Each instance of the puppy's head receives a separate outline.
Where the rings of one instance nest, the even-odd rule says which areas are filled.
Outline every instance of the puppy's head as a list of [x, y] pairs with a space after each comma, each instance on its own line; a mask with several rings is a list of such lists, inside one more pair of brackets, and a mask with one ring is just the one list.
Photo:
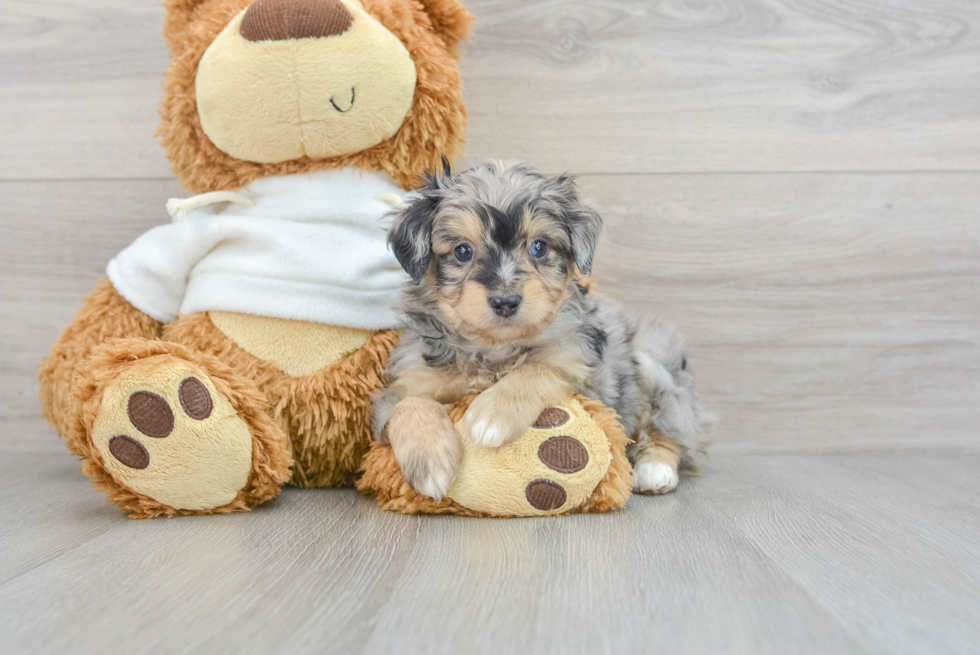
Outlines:
[[602, 228], [602, 217], [581, 202], [574, 181], [568, 176], [549, 178], [522, 164], [491, 161], [452, 177], [445, 161], [443, 174], [429, 176], [416, 197], [397, 215], [387, 238], [395, 256], [416, 283], [426, 284], [434, 293], [440, 308], [456, 330], [484, 345], [491, 346], [536, 336], [553, 322], [566, 299], [576, 267], [588, 275]]

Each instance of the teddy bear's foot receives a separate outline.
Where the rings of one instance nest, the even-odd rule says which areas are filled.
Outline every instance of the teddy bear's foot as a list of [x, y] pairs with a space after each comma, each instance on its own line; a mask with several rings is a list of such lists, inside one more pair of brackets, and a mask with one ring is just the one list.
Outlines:
[[262, 411], [262, 400], [257, 391], [216, 360], [169, 343], [132, 339], [114, 342], [94, 353], [92, 361], [80, 373], [79, 388], [84, 397], [78, 427], [84, 431], [92, 456], [83, 469], [117, 503], [137, 516], [214, 513], [248, 509], [276, 495], [288, 476], [291, 463], [284, 435]]
[[455, 423], [464, 452], [456, 480], [448, 494], [449, 498], [467, 508], [490, 514], [529, 516], [567, 513], [582, 505], [591, 495], [610, 468], [612, 457], [609, 440], [595, 419], [573, 398], [543, 411], [535, 423], [517, 439], [498, 448], [481, 447], [468, 435], [463, 420]]
[[134, 491], [177, 509], [188, 510], [212, 509], [231, 503], [247, 482], [251, 470], [252, 442], [249, 427], [201, 369], [177, 358], [165, 356], [136, 362], [105, 389], [102, 405], [90, 439], [113, 477]]
[[446, 497], [437, 501], [418, 492], [407, 482], [389, 444], [374, 442], [364, 461], [363, 474], [356, 486], [361, 492], [375, 494], [384, 509], [410, 514], [442, 513], [486, 517], [538, 516], [586, 512], [604, 512], [624, 507], [630, 492], [633, 476], [626, 452], [627, 438], [615, 412], [598, 401], [577, 395], [544, 411], [530, 428], [517, 439], [498, 448], [477, 445], [466, 432], [464, 415], [473, 398], [466, 398], [450, 407], [450, 417], [463, 454], [456, 478]]

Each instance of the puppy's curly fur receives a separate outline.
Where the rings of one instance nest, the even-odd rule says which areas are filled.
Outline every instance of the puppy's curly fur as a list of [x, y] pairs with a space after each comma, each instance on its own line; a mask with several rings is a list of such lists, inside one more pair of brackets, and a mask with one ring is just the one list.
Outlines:
[[608, 298], [592, 294], [578, 276], [589, 273], [604, 221], [581, 201], [573, 180], [566, 176], [548, 178], [525, 164], [490, 161], [453, 177], [447, 163], [442, 175], [430, 175], [415, 197], [394, 218], [388, 241], [400, 263], [413, 278], [399, 303], [407, 331], [387, 364], [392, 383], [374, 397], [373, 422], [378, 440], [390, 439], [407, 480], [416, 490], [439, 499], [453, 482], [459, 454], [454, 434], [437, 407], [480, 392], [463, 417], [472, 438], [487, 446], [498, 446], [523, 434], [543, 409], [575, 391], [602, 401], [620, 415], [624, 429], [634, 440], [627, 452], [635, 468], [635, 490], [663, 494], [676, 487], [679, 470], [693, 470], [709, 419], [699, 403], [682, 345], [672, 328], [653, 317], [632, 315]]

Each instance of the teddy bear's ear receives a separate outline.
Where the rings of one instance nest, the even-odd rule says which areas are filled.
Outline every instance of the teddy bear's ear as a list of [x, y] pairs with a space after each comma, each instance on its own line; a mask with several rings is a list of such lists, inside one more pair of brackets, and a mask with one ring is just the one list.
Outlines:
[[177, 38], [186, 30], [195, 19], [195, 10], [202, 5], [206, 4], [209, 0], [164, 0], [163, 4], [165, 8], [164, 37], [167, 44], [173, 47]]
[[463, 4], [457, 0], [418, 0], [431, 21], [435, 33], [442, 38], [448, 49], [454, 51], [457, 44], [468, 36], [472, 25], [475, 19], [467, 10]]

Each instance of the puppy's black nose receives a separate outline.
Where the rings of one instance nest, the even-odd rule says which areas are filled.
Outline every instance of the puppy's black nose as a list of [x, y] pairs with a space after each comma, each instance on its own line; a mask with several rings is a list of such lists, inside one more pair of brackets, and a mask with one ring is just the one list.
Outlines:
[[519, 308], [522, 301], [522, 296], [515, 293], [515, 295], [490, 297], [489, 303], [494, 312], [499, 316], [504, 317], [509, 317], [516, 313]]

